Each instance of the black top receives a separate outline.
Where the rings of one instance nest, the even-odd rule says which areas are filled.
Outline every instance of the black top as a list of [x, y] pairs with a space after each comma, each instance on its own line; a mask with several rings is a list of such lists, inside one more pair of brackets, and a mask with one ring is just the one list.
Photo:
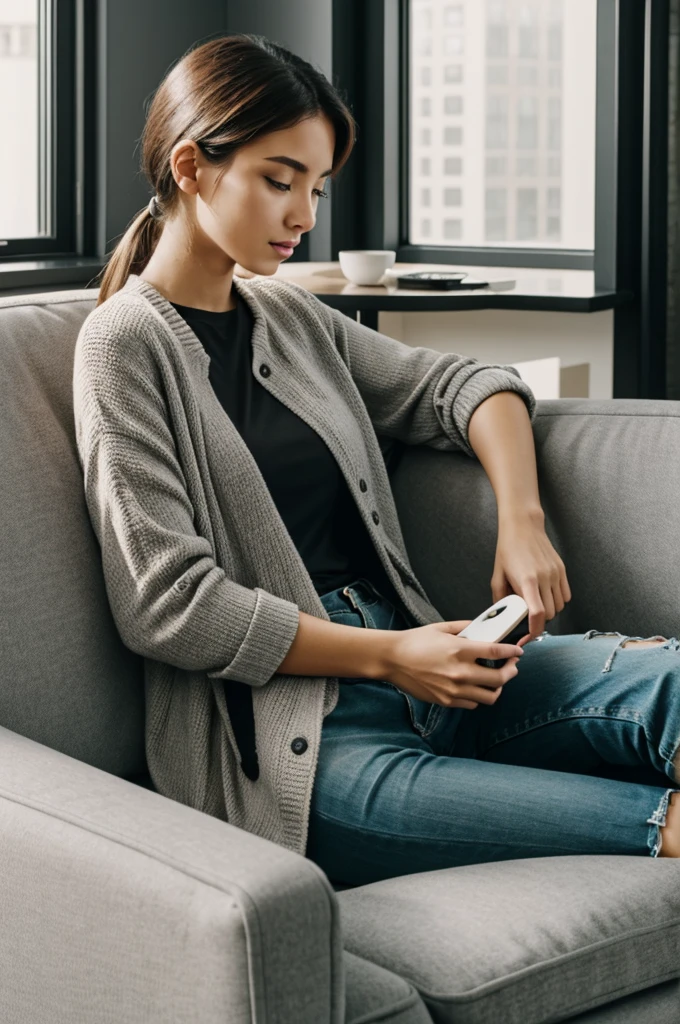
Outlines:
[[[311, 577], [319, 596], [362, 577], [367, 578], [390, 600], [398, 600], [336, 460], [321, 437], [274, 396], [252, 375], [252, 313], [243, 297], [236, 295], [236, 308], [222, 313], [171, 303], [195, 333], [210, 357], [209, 379], [217, 397], [253, 455], [285, 525]], [[246, 684], [229, 681], [224, 690], [242, 758], [242, 766], [250, 778], [249, 769], [257, 773], [251, 688]]]

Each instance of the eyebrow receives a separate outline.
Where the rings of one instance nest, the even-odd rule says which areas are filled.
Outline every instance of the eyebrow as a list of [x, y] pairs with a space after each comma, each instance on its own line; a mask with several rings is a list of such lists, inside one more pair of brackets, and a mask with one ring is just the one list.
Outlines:
[[[263, 159], [284, 164], [302, 173], [308, 173], [309, 169], [306, 165], [292, 158], [285, 156], [274, 156]], [[332, 173], [332, 167], [330, 169], [322, 173], [319, 177], [325, 177]]]

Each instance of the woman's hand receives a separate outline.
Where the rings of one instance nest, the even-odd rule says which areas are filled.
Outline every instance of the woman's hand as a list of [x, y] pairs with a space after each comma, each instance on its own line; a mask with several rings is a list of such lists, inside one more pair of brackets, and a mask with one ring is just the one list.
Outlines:
[[544, 630], [546, 621], [555, 617], [572, 598], [564, 564], [545, 532], [543, 517], [524, 513], [505, 515], [499, 512], [499, 527], [495, 561], [491, 584], [493, 603], [513, 593], [520, 595], [527, 603], [529, 610], [529, 633], [519, 641], [521, 647], [530, 639], [539, 636]]

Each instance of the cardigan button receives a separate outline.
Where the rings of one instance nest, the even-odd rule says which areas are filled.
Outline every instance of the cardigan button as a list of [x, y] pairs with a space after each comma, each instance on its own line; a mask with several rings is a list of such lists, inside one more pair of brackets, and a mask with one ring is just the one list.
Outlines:
[[372, 516], [373, 520], [376, 525], [379, 524], [380, 520], [378, 512], [375, 510], [372, 511]]
[[366, 492], [367, 490], [367, 485], [366, 481], [362, 478], [359, 482], [359, 487], [362, 492]]
[[260, 373], [263, 377], [268, 377], [271, 372], [270, 368], [267, 364], [263, 364], [259, 367]]
[[297, 737], [292, 741], [291, 746], [292, 751], [296, 754], [301, 754], [305, 752], [308, 747], [308, 743], [304, 737]]

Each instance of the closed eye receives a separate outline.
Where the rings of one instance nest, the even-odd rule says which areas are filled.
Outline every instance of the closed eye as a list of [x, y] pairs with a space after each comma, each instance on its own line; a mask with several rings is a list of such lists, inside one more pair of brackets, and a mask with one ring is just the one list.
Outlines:
[[[280, 191], [290, 191], [291, 186], [287, 184], [275, 181], [267, 176], [264, 176], [269, 183]], [[313, 189], [313, 192], [322, 198], [329, 198], [329, 194], [324, 191], [317, 189]]]

